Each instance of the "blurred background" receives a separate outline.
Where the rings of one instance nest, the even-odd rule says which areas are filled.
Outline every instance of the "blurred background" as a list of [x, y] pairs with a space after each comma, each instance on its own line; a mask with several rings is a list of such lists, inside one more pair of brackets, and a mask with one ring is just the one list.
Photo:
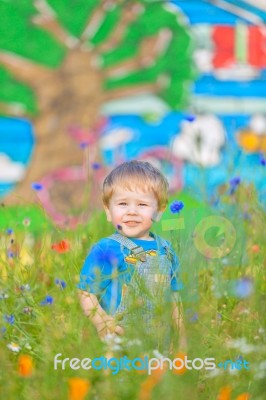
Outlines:
[[266, 176], [265, 172], [266, 144], [266, 5], [263, 0], [182, 0], [166, 1], [138, 0], [134, 1], [90, 0], [63, 1], [59, 0], [0, 0], [0, 199], [3, 207], [9, 206], [11, 211], [27, 207], [27, 217], [34, 213], [35, 200], [57, 225], [72, 227], [86, 221], [95, 210], [100, 208], [100, 192], [103, 179], [114, 166], [128, 159], [140, 159], [149, 161], [162, 170], [168, 178], [171, 193], [183, 193], [188, 201], [203, 201], [216, 206], [220, 195], [227, 190], [230, 180], [242, 181], [257, 188], [260, 201], [265, 205]]

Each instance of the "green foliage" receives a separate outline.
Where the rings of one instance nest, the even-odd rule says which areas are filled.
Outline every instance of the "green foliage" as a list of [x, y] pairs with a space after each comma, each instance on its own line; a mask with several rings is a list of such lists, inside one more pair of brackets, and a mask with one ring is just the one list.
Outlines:
[[192, 41], [187, 29], [179, 19], [177, 14], [171, 12], [160, 3], [155, 3], [149, 4], [145, 3], [145, 9], [134, 22], [129, 25], [119, 46], [102, 55], [103, 68], [108, 68], [138, 55], [141, 44], [146, 37], [150, 37], [158, 35], [161, 29], [167, 29], [171, 36], [164, 52], [155, 59], [152, 64], [135, 71], [123, 74], [124, 76], [107, 79], [104, 84], [105, 90], [156, 82], [159, 78], [165, 81], [158, 92], [159, 96], [163, 98], [173, 109], [179, 109], [187, 105], [187, 100], [189, 96], [189, 82], [195, 78], [195, 71], [191, 60], [192, 46]]
[[32, 1], [25, 1], [21, 2], [15, 1], [9, 2], [1, 0], [0, 5], [0, 13], [1, 17], [0, 32], [0, 50], [8, 51], [53, 68], [59, 65], [65, 53], [64, 47], [50, 34], [44, 30], [33, 25], [31, 18], [35, 15]]
[[26, 85], [13, 79], [11, 75], [7, 70], [0, 66], [0, 84], [1, 88], [0, 95], [0, 101], [7, 103], [19, 103], [23, 105], [28, 112], [32, 113], [36, 113], [36, 99], [34, 94], [32, 90]]
[[121, 13], [121, 7], [117, 6], [115, 6], [105, 12], [104, 17], [104, 19], [98, 30], [95, 33], [90, 40], [90, 44], [92, 44], [96, 46], [104, 42], [109, 36], [120, 21]]
[[85, 28], [88, 22], [91, 15], [96, 7], [100, 5], [99, 0], [87, 1], [89, 0], [47, 0], [47, 2], [53, 9], [56, 12], [58, 20], [66, 30], [75, 36], [79, 37]]

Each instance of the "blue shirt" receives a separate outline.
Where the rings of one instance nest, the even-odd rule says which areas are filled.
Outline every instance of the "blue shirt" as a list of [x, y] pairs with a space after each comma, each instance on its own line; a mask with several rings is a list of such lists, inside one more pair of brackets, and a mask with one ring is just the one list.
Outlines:
[[[102, 308], [109, 314], [114, 314], [121, 301], [122, 291], [123, 284], [129, 284], [134, 268], [134, 258], [129, 256], [130, 252], [126, 247], [123, 252], [121, 246], [117, 241], [107, 238], [103, 238], [92, 247], [85, 261], [80, 274], [80, 281], [77, 287], [82, 290], [87, 291], [96, 295]], [[172, 251], [173, 257], [171, 275], [171, 291], [178, 291], [182, 289], [183, 285], [179, 278], [179, 261], [169, 242], [166, 241]], [[155, 255], [158, 253], [157, 240], [147, 240], [130, 238], [137, 246], [141, 246], [145, 252]], [[166, 254], [165, 249], [160, 246], [160, 254]]]

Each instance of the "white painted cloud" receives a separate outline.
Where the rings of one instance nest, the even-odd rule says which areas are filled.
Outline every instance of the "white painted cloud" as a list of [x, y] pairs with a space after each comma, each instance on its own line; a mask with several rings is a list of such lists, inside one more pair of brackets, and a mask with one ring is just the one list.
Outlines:
[[17, 162], [16, 162], [11, 159], [4, 153], [0, 153], [0, 184], [3, 183], [11, 183], [20, 181], [24, 178], [25, 174], [25, 168], [24, 164]]
[[134, 135], [134, 133], [131, 129], [125, 128], [117, 128], [109, 131], [100, 139], [100, 147], [104, 150], [113, 150], [129, 142], [133, 139]]
[[225, 143], [225, 132], [222, 124], [216, 116], [210, 115], [197, 116], [193, 122], [184, 121], [181, 126], [181, 133], [173, 139], [173, 154], [180, 159], [188, 161], [192, 163], [201, 165], [205, 167], [211, 167], [220, 163], [220, 152], [222, 147]]

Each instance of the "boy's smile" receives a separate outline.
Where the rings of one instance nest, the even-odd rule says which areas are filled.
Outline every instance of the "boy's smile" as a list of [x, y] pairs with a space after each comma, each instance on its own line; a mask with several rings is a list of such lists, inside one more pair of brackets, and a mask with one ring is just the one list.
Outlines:
[[135, 238], [149, 240], [153, 240], [149, 235], [149, 230], [157, 214], [158, 208], [158, 202], [153, 192], [149, 192], [137, 191], [133, 192], [118, 187], [114, 192], [109, 203], [109, 207], [104, 206], [108, 221], [112, 222], [115, 228], [119, 230], [124, 236]]

